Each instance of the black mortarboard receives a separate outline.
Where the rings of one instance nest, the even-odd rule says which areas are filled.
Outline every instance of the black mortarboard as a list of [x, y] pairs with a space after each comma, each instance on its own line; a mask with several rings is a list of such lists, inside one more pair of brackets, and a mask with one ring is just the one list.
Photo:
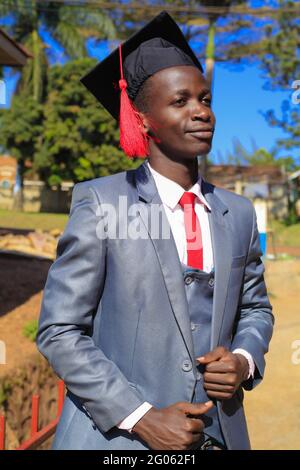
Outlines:
[[[81, 81], [117, 121], [120, 114], [120, 124], [122, 133], [122, 116], [120, 112], [120, 87], [123, 90], [127, 88], [126, 99], [128, 94], [130, 100], [134, 100], [139, 89], [146, 79], [158, 71], [168, 67], [180, 65], [194, 65], [203, 72], [201, 65], [189, 45], [179, 27], [167, 12], [163, 11], [120, 46], [82, 78]], [[122, 65], [124, 70], [124, 74], [123, 87], [119, 81], [123, 76]], [[130, 129], [132, 125], [132, 118], [130, 124], [126, 127]], [[126, 117], [128, 114], [128, 107], [126, 107]], [[124, 98], [124, 93], [121, 94]]]
[[[128, 84], [128, 94], [133, 99], [135, 98], [134, 94], [145, 79], [162, 69], [174, 65], [180, 65], [180, 61], [192, 63], [202, 71], [203, 70], [198, 60], [189, 45], [179, 27], [167, 12], [163, 11], [146, 25], [139, 31], [122, 44], [122, 53], [124, 64], [124, 74]], [[88, 89], [117, 120], [119, 116], [119, 99], [120, 93], [118, 85], [120, 77], [120, 71], [119, 52], [117, 48], [110, 55], [97, 65], [86, 75], [80, 80]], [[155, 41], [145, 43], [153, 38], [157, 38]], [[172, 45], [176, 46], [178, 53], [173, 49]], [[162, 48], [166, 48], [165, 54], [162, 54]], [[159, 38], [166, 41], [160, 41]]]

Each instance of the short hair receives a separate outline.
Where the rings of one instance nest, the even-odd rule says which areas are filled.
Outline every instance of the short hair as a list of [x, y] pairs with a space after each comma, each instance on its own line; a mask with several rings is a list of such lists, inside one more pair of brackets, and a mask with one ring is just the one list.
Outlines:
[[142, 84], [134, 101], [135, 105], [139, 112], [146, 113], [149, 111], [150, 96], [151, 82], [151, 77], [149, 77], [149, 78], [145, 80], [143, 84]]

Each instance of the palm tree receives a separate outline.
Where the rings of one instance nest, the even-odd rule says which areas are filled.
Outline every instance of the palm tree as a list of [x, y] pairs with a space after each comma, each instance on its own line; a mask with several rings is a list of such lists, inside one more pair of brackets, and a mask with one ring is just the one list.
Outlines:
[[[205, 61], [206, 65], [205, 72], [206, 79], [211, 89], [213, 88], [213, 83], [215, 60], [216, 23], [220, 17], [225, 17], [230, 13], [230, 9], [234, 6], [247, 3], [247, 0], [198, 0], [197, 3], [200, 3], [204, 9], [208, 24], [207, 41], [205, 56]], [[201, 174], [205, 177], [207, 173], [207, 168], [208, 164], [207, 160], [207, 156], [203, 156], [200, 163], [201, 167]], [[202, 26], [206, 23], [204, 18], [199, 18], [188, 22], [189, 25], [195, 25]]]
[[67, 6], [61, 3], [33, 0], [2, 0], [0, 4], [0, 18], [8, 17], [10, 21], [2, 27], [14, 37], [16, 41], [22, 44], [32, 53], [33, 57], [23, 69], [21, 74], [21, 78], [18, 84], [17, 92], [30, 93], [38, 102], [42, 102], [45, 95], [45, 89], [47, 73], [47, 69], [49, 62], [47, 51], [48, 47], [43, 38], [43, 32], [49, 33], [53, 39], [57, 41], [67, 55], [72, 59], [81, 58], [87, 55], [86, 44], [86, 38], [93, 36], [110, 39], [116, 37], [116, 31], [112, 21], [101, 9], [91, 10], [84, 5], [80, 6]]
[[206, 15], [208, 20], [208, 34], [206, 52], [206, 78], [210, 86], [212, 87], [215, 61], [215, 46], [216, 28], [216, 24], [219, 18], [228, 16], [230, 13], [230, 9], [235, 6], [247, 3], [247, 0], [222, 0], [224, 1], [216, 0], [199, 0], [199, 3], [203, 6], [206, 11]]
[[[34, 55], [23, 68], [17, 86], [17, 93], [32, 97], [39, 103], [43, 103], [46, 96], [47, 75], [49, 64], [49, 60], [47, 52], [48, 47], [43, 38], [43, 32], [47, 32], [63, 49], [69, 58], [73, 59], [82, 58], [87, 55], [86, 42], [87, 37], [106, 38], [110, 39], [116, 37], [116, 31], [112, 21], [101, 9], [93, 10], [89, 9], [84, 5], [77, 7], [67, 6], [61, 3], [33, 0], [1, 0], [0, 7], [0, 18], [9, 18], [7, 25], [2, 27], [13, 36], [16, 41], [22, 44]], [[24, 159], [20, 159], [18, 163], [18, 174], [20, 182], [20, 188], [15, 196], [14, 207], [21, 211], [23, 207], [23, 181], [25, 169]]]

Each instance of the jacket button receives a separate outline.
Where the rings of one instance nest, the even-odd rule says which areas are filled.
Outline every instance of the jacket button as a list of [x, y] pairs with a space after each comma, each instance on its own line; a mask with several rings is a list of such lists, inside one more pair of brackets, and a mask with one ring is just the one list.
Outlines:
[[202, 376], [202, 375], [198, 370], [196, 374], [196, 379], [197, 381], [201, 380]]
[[191, 329], [193, 332], [196, 328], [196, 325], [193, 323], [191, 323]]
[[212, 287], [214, 286], [214, 279], [212, 278], [210, 278], [208, 282], [209, 286]]
[[193, 282], [193, 278], [191, 276], [187, 276], [185, 279], [185, 284], [188, 285], [192, 283]]
[[187, 372], [191, 370], [192, 369], [192, 365], [190, 361], [189, 360], [185, 360], [182, 365], [182, 369]]

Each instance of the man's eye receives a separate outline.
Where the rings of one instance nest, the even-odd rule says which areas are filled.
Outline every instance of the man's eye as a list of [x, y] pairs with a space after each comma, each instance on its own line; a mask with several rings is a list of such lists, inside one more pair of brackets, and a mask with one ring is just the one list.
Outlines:
[[209, 98], [204, 98], [203, 101], [207, 106], [211, 106], [211, 99]]
[[182, 105], [186, 103], [186, 99], [184, 98], [180, 98], [176, 100], [175, 103], [177, 105]]

